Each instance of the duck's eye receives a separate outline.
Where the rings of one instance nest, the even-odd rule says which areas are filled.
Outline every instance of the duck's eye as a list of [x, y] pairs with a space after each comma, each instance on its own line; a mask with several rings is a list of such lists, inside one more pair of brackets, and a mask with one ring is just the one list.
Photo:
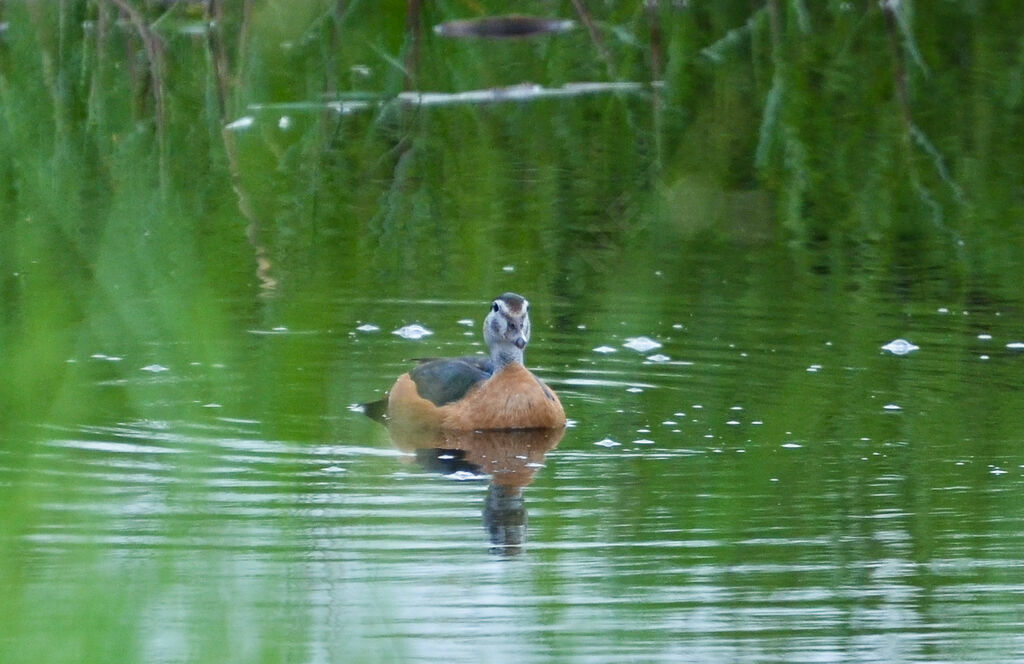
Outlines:
[[492, 308], [491, 308], [493, 312], [498, 312], [499, 310], [499, 306], [497, 302], [498, 301], [496, 301], [492, 303]]

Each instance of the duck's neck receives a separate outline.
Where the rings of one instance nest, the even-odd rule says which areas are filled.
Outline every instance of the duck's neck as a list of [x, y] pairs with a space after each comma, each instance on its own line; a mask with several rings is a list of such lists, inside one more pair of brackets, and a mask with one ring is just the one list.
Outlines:
[[491, 359], [496, 373], [511, 364], [517, 363], [521, 365], [524, 363], [524, 355], [523, 351], [513, 346], [492, 347]]

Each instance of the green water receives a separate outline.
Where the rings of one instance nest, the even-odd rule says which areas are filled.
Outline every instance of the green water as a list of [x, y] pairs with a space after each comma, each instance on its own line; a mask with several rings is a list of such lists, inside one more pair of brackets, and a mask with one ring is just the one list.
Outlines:
[[[0, 662], [1009, 662], [1024, 657], [1024, 249], [1021, 132], [1024, 64], [1017, 9], [904, 2], [890, 25], [878, 3], [743, 3], [593, 6], [597, 43], [586, 30], [516, 42], [442, 40], [429, 27], [472, 11], [456, 3], [430, 3], [409, 29], [404, 9], [351, 3], [261, 3], [225, 8], [211, 41], [198, 6], [138, 6], [145, 34], [111, 2], [0, 3], [0, 628]], [[559, 393], [571, 422], [563, 436], [500, 435], [395, 441], [356, 406], [381, 397], [412, 358], [483, 351], [480, 328], [491, 298], [509, 289], [530, 298], [534, 329], [526, 363]], [[456, 93], [527, 82], [558, 93], [536, 98], [414, 105], [403, 89]], [[564, 96], [572, 81], [629, 84]], [[572, 3], [521, 8], [574, 17]], [[900, 338], [918, 347], [903, 356], [882, 348]], [[431, 332], [416, 340], [394, 333], [415, 323]]]

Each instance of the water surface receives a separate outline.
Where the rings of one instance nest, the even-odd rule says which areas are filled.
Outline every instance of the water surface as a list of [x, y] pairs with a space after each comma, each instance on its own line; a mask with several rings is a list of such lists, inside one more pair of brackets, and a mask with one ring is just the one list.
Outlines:
[[[311, 320], [231, 320], [224, 337], [203, 341], [204, 359], [192, 359], [196, 344], [152, 346], [141, 357], [114, 347], [87, 347], [68, 358], [68, 388], [103, 403], [84, 423], [25, 423], [7, 435], [0, 463], [4, 502], [5, 641], [22, 660], [32, 651], [61, 659], [68, 648], [90, 650], [97, 629], [125, 635], [108, 655], [156, 662], [246, 656], [291, 661], [471, 661], [606, 661], [1006, 661], [1022, 654], [1020, 601], [1024, 585], [1021, 497], [1024, 459], [1018, 432], [1021, 310], [1019, 301], [971, 309], [943, 299], [893, 300], [886, 279], [871, 277], [854, 313], [826, 287], [830, 280], [811, 274], [783, 286], [783, 263], [765, 259], [740, 281], [669, 280], [664, 274], [688, 264], [666, 252], [647, 278], [668, 281], [671, 290], [612, 293], [592, 308], [534, 299], [534, 334], [527, 361], [561, 394], [573, 423], [562, 439], [392, 441], [383, 428], [350, 407], [380, 395], [411, 357], [481, 350], [479, 327], [488, 301], [370, 300], [342, 292], [305, 305]], [[880, 348], [899, 336], [920, 347], [901, 357]], [[414, 321], [433, 333], [415, 341], [391, 333]], [[777, 288], [785, 298], [760, 298], [759, 290]], [[716, 256], [724, 265], [738, 256], [730, 249]]]
[[[566, 3], [521, 8], [554, 20], [558, 31], [519, 40], [449, 39], [432, 27], [507, 11], [495, 3], [212, 3], [66, 2], [0, 2], [0, 661], [13, 663], [342, 662], [1003, 662], [1024, 660], [1024, 329], [1021, 128], [1024, 72], [1017, 7], [946, 2]], [[482, 352], [480, 328], [492, 297], [518, 291], [534, 305], [528, 365], [560, 394], [572, 423], [563, 433], [394, 438], [355, 406], [379, 398], [416, 357]]]

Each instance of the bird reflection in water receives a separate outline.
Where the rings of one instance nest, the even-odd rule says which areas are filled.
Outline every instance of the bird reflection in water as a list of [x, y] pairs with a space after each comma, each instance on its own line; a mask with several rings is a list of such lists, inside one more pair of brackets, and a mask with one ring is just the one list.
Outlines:
[[560, 442], [566, 429], [532, 429], [501, 431], [440, 431], [402, 430], [396, 427], [387, 427], [395, 446], [413, 455], [418, 463], [429, 471], [457, 477], [488, 477], [490, 482], [483, 512], [484, 526], [488, 533], [493, 554], [514, 555], [522, 551], [526, 541], [527, 515], [523, 493], [524, 487], [531, 483], [537, 470], [543, 467], [546, 454]]

